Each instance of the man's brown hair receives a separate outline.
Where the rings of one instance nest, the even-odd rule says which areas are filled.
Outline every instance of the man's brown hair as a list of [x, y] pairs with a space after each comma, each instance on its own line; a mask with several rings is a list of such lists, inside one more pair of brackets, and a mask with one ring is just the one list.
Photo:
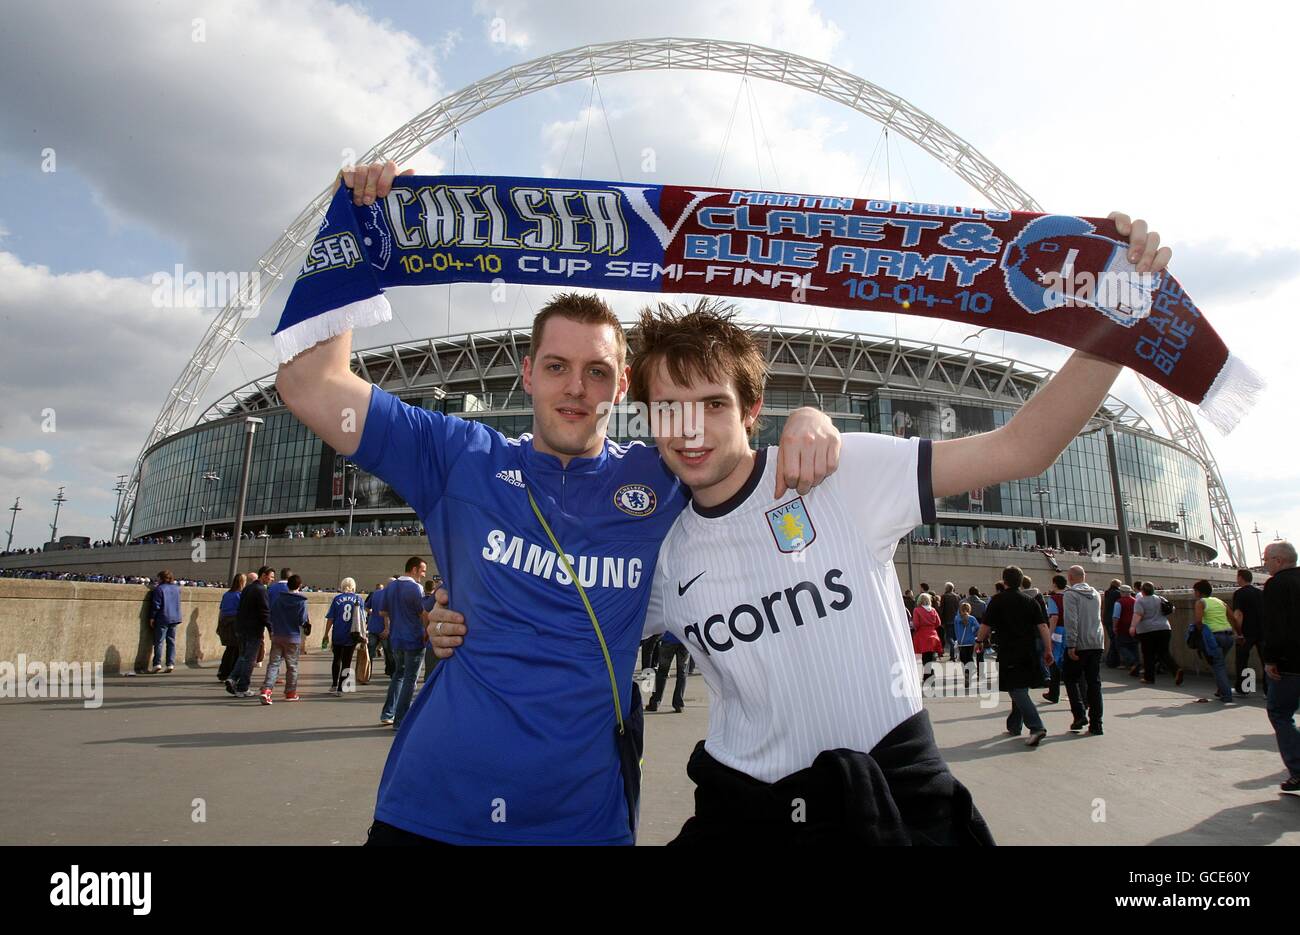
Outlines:
[[609, 324], [614, 331], [620, 366], [627, 360], [627, 338], [617, 317], [608, 304], [596, 294], [569, 292], [555, 295], [536, 315], [533, 321], [530, 344], [530, 353], [535, 359], [540, 347], [546, 322], [553, 317], [561, 317], [584, 324]]
[[[718, 299], [701, 299], [692, 307], [663, 303], [643, 309], [633, 336], [635, 354], [631, 372], [630, 397], [637, 401], [648, 404], [650, 372], [662, 361], [674, 383], [685, 385], [697, 378], [723, 383], [734, 382], [742, 413], [748, 411], [762, 396], [767, 374], [766, 360], [752, 334], [735, 323], [736, 308]], [[757, 419], [750, 431], [751, 436], [758, 428]]]

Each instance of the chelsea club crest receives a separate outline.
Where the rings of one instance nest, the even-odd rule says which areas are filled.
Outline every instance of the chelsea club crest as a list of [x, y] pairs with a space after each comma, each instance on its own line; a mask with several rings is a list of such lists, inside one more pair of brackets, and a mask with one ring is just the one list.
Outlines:
[[649, 516], [655, 510], [657, 502], [655, 493], [651, 487], [643, 484], [631, 484], [620, 487], [614, 494], [614, 503], [617, 508], [626, 514], [639, 517]]
[[766, 512], [766, 516], [769, 528], [772, 533], [779, 551], [783, 553], [795, 553], [804, 550], [815, 540], [816, 532], [803, 500], [799, 497]]

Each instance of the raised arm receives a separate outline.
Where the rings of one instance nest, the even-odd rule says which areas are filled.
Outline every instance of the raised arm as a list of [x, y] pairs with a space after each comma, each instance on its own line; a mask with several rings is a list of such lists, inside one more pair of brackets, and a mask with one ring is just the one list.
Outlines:
[[352, 339], [350, 330], [310, 348], [279, 368], [276, 384], [281, 399], [290, 411], [329, 446], [346, 457], [355, 453], [359, 445], [369, 404], [372, 384], [351, 372], [349, 364]]
[[[1060, 371], [1029, 400], [1004, 427], [991, 432], [960, 439], [938, 441], [933, 444], [932, 476], [933, 492], [938, 499], [1012, 480], [1036, 476], [1049, 468], [1097, 410], [1122, 369], [1121, 365], [1083, 351], [1075, 351]], [[1159, 272], [1167, 266], [1172, 251], [1167, 247], [1161, 247], [1158, 233], [1149, 232], [1145, 220], [1132, 221], [1125, 213], [1111, 213], [1119, 234], [1130, 238], [1129, 258], [1140, 272]]]

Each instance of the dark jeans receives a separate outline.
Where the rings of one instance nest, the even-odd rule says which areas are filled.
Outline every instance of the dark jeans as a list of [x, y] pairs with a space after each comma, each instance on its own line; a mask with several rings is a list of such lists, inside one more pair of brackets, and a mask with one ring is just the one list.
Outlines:
[[1063, 659], [1063, 677], [1070, 695], [1071, 709], [1075, 721], [1087, 719], [1091, 729], [1099, 729], [1102, 725], [1102, 694], [1100, 678], [1100, 667], [1103, 650], [1076, 650], [1077, 660], [1071, 659], [1068, 649]]
[[[155, 624], [153, 627], [154, 635], [153, 656], [152, 667], [169, 666], [174, 666], [175, 660], [175, 635], [178, 624], [166, 625]], [[164, 654], [164, 640], [166, 645], [165, 663], [163, 662]]]
[[393, 718], [396, 726], [400, 725], [410, 705], [422, 655], [422, 649], [394, 650], [394, 658], [395, 670], [391, 680], [380, 718], [384, 720]]
[[1116, 642], [1117, 653], [1122, 666], [1131, 669], [1139, 664], [1139, 643], [1126, 635]]
[[641, 644], [641, 669], [657, 668], [657, 656], [662, 637], [661, 633], [644, 639]]
[[1300, 674], [1283, 673], [1280, 680], [1269, 680], [1267, 703], [1267, 713], [1274, 730], [1280, 755], [1291, 777], [1300, 777], [1300, 731], [1295, 727], [1294, 716], [1300, 704]]
[[1043, 729], [1044, 725], [1030, 696], [1028, 688], [1008, 689], [1012, 707], [1006, 722], [1007, 731], [1019, 734], [1023, 723], [1031, 732]]
[[1105, 647], [1104, 664], [1110, 668], [1116, 668], [1120, 666], [1120, 657], [1118, 645], [1115, 639], [1113, 621], [1107, 614], [1103, 613], [1104, 618], [1102, 622], [1105, 635]]
[[1254, 670], [1256, 690], [1267, 690], [1270, 682], [1265, 673], [1262, 657], [1262, 639], [1257, 636], [1246, 636], [1243, 641], [1236, 646], [1236, 688], [1240, 693], [1245, 670], [1250, 667], [1249, 662], [1251, 650], [1255, 650], [1260, 662], [1259, 666]]
[[260, 633], [252, 636], [240, 636], [240, 654], [231, 676], [234, 681], [234, 686], [237, 692], [243, 692], [248, 690], [257, 656], [262, 644], [262, 638]]
[[660, 643], [659, 648], [659, 662], [656, 674], [655, 689], [649, 704], [657, 708], [662, 699], [671, 666], [675, 658], [678, 665], [673, 698], [673, 708], [678, 709], [684, 708], [684, 695], [686, 684], [686, 667], [688, 655], [687, 647], [681, 643], [671, 644]]
[[1171, 678], [1181, 669], [1171, 655], [1169, 650], [1172, 634], [1170, 629], [1138, 634], [1138, 638], [1142, 654], [1142, 666], [1143, 682], [1154, 683], [1157, 665], [1163, 666]]

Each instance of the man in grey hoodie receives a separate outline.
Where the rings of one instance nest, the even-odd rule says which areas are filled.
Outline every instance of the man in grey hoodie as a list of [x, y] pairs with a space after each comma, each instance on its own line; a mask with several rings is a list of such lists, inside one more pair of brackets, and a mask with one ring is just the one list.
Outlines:
[[1077, 686], [1070, 696], [1073, 719], [1070, 730], [1078, 732], [1087, 724], [1091, 735], [1102, 735], [1102, 693], [1099, 673], [1105, 638], [1101, 620], [1101, 595], [1086, 582], [1086, 572], [1080, 565], [1069, 567], [1067, 575], [1069, 585], [1063, 594], [1065, 635], [1064, 680]]

